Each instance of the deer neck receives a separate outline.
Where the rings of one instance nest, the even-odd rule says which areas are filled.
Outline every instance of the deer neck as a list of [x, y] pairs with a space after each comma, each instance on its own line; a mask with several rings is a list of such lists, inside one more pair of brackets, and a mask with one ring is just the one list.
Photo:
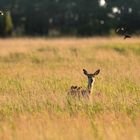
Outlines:
[[88, 79], [88, 85], [87, 89], [89, 90], [90, 94], [91, 94], [93, 90], [93, 86], [95, 81], [95, 78], [91, 78], [93, 79]]

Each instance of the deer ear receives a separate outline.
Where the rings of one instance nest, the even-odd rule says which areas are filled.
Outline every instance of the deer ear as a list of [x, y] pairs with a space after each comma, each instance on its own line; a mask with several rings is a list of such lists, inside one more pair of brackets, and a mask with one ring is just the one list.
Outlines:
[[98, 75], [100, 73], [100, 69], [99, 69], [96, 71], [95, 72], [93, 75], [94, 76]]
[[83, 73], [86, 75], [89, 73], [84, 69], [83, 68]]

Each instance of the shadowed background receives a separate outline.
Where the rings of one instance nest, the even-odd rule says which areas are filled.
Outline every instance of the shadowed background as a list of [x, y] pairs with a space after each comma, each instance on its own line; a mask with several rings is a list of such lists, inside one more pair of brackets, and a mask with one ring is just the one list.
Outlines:
[[51, 36], [72, 35], [80, 36], [103, 35], [114, 35], [114, 28], [122, 26], [127, 28], [128, 32], [132, 33], [139, 34], [140, 30], [140, 0], [127, 0], [123, 1], [115, 0], [61, 0], [30, 0], [0, 0], [0, 9], [4, 11], [4, 16], [0, 17], [0, 35], [2, 36], [13, 35], [17, 36], [28, 35], [47, 35]]

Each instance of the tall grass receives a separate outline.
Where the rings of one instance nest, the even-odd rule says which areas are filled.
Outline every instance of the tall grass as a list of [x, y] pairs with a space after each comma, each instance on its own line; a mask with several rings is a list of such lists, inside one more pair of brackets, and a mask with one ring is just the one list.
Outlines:
[[[140, 139], [140, 118], [140, 50], [140, 43], [139, 38], [133, 38], [129, 40], [124, 40], [120, 38], [75, 38], [47, 39], [39, 38], [33, 39], [24, 38], [18, 39], [10, 39], [0, 40], [0, 120], [0, 139], [7, 140], [20, 140], [24, 139], [35, 140], [61, 140], [65, 139], [70, 140], [86, 140], [105, 140], [109, 139], [116, 140], [120, 139], [121, 140], [136, 140]], [[87, 80], [82, 72], [83, 67], [90, 71], [94, 71], [100, 67], [101, 72], [97, 78], [94, 87], [92, 102], [75, 102], [71, 99], [68, 103], [67, 96], [67, 92], [71, 85], [78, 85], [86, 88]]]

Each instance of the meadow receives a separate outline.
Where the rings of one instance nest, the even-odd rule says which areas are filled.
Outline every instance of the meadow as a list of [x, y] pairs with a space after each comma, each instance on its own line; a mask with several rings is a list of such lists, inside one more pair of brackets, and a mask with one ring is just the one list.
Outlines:
[[[136, 38], [124, 40], [121, 38], [55, 38], [51, 39], [47, 38], [26, 38], [0, 39], [0, 140], [126, 140], [140, 140], [140, 38]], [[96, 79], [91, 103], [84, 103], [80, 102], [76, 103], [73, 101], [67, 103], [67, 90], [73, 85], [77, 85], [86, 87], [88, 81], [81, 70], [84, 68], [91, 72], [99, 68], [100, 68], [101, 72]]]

